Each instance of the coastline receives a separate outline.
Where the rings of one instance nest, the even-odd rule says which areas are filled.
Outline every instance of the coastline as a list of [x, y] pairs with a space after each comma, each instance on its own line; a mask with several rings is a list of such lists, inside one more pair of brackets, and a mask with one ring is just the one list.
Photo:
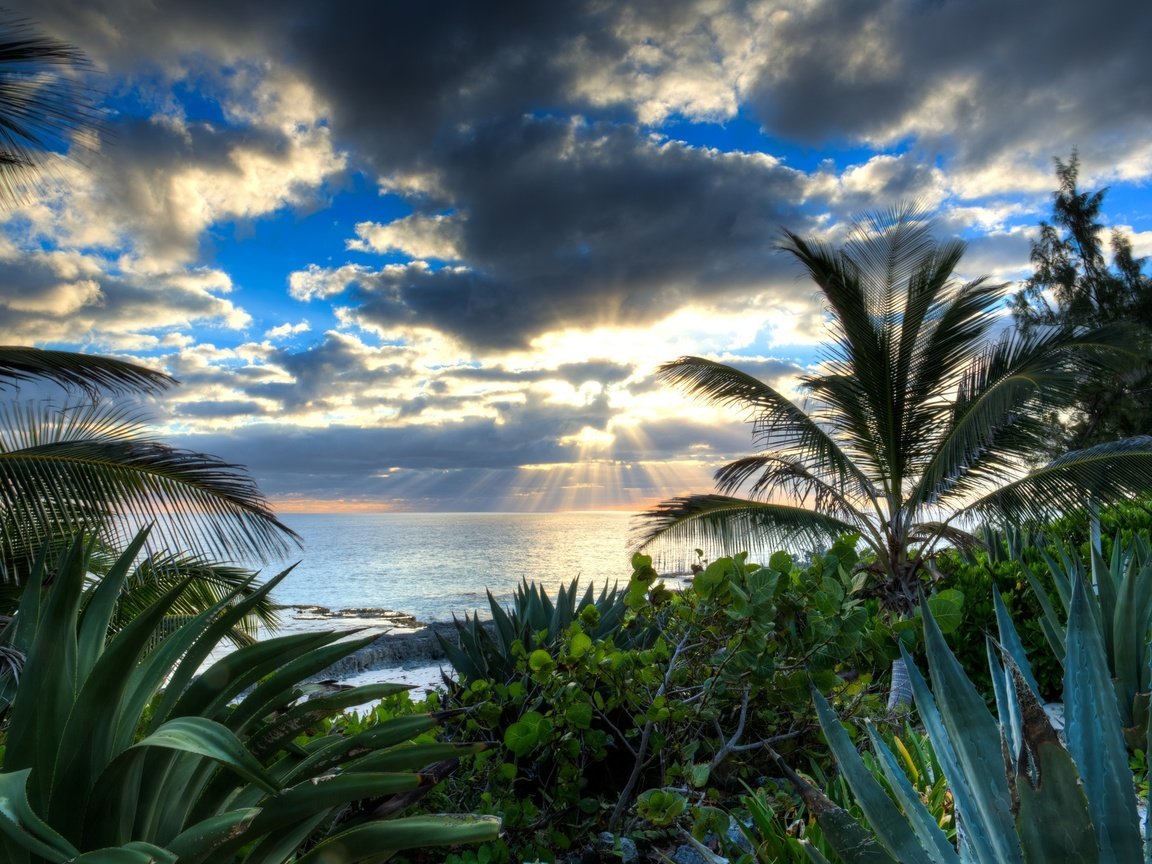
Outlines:
[[453, 622], [421, 622], [414, 615], [393, 610], [373, 608], [332, 609], [314, 604], [278, 606], [282, 618], [279, 630], [265, 635], [286, 635], [297, 632], [321, 630], [346, 630], [350, 636], [376, 631], [378, 635], [374, 641], [307, 680], [312, 681], [331, 680], [353, 685], [383, 682], [405, 683], [413, 687], [412, 696], [420, 699], [430, 690], [443, 686], [444, 675], [451, 675], [452, 671], [437, 637], [455, 638], [456, 626]]

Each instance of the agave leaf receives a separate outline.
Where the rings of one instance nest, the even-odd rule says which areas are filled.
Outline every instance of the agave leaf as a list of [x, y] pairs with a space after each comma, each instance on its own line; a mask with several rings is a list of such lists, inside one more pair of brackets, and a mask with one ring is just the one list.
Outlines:
[[1006, 652], [1022, 675], [1034, 694], [1039, 695], [1040, 689], [1032, 671], [1018, 633], [998, 591], [993, 591], [993, 601], [999, 637], [998, 644], [1001, 651]]
[[36, 698], [15, 699], [9, 718], [4, 761], [5, 770], [35, 768], [28, 785], [28, 796], [34, 807], [41, 809], [50, 798], [52, 774], [60, 741], [76, 695], [77, 656], [76, 623], [79, 610], [79, 597], [85, 571], [86, 548], [81, 538], [77, 538], [56, 564], [57, 572], [22, 673], [21, 690], [36, 694]]
[[436, 762], [454, 759], [484, 751], [492, 745], [483, 742], [473, 743], [447, 743], [406, 744], [373, 752], [345, 763], [344, 771], [372, 771], [387, 772], [416, 770]]
[[[1058, 662], [1064, 663], [1065, 646], [1064, 623], [1052, 605], [1046, 590], [1037, 577], [1022, 559], [1018, 559], [1034, 596], [1041, 607], [1043, 614], [1040, 621], [1045, 636]], [[1044, 558], [1048, 564], [1049, 572], [1058, 588], [1067, 578], [1049, 555], [1044, 551]], [[1068, 605], [1061, 599], [1066, 613]]]
[[[297, 852], [309, 838], [323, 833], [322, 829], [326, 822], [331, 822], [330, 814], [322, 813], [307, 818], [276, 833], [264, 836], [244, 855], [244, 864], [283, 864], [283, 862], [295, 860]], [[395, 853], [387, 853], [379, 857], [379, 861], [389, 858]]]
[[[173, 715], [176, 704], [183, 696], [187, 687], [211, 652], [239, 620], [245, 616], [277, 585], [294, 569], [294, 564], [266, 582], [250, 595], [239, 602], [223, 608], [208, 626], [204, 628], [201, 615], [196, 620], [199, 626], [187, 626], [178, 631], [182, 653], [177, 655], [163, 655], [163, 664], [158, 658], [147, 670], [141, 669], [137, 673], [140, 678], [147, 674], [153, 679], [160, 672], [168, 677], [164, 695], [154, 712], [151, 727], [152, 731]], [[173, 672], [172, 666], [176, 656], [183, 656]], [[162, 652], [174, 638], [170, 637], [161, 646]]]
[[[1004, 758], [999, 724], [990, 714], [984, 701], [949, 648], [929, 609], [924, 608], [925, 647], [934, 686], [933, 690], [940, 717], [957, 758], [957, 766], [964, 774], [973, 795], [981, 830], [990, 833], [990, 842], [1002, 861], [1018, 861], [1020, 853], [1014, 837], [1011, 796], [1004, 770]], [[975, 829], [972, 818], [977, 814], [962, 812], [966, 826]], [[929, 732], [939, 755], [941, 745]]]
[[150, 529], [146, 527], [138, 533], [102, 577], [99, 585], [91, 595], [85, 608], [78, 636], [79, 677], [84, 679], [104, 650], [109, 629], [123, 585], [140, 550], [146, 542]]
[[925, 806], [918, 793], [899, 766], [895, 757], [875, 729], [872, 723], [868, 722], [866, 728], [882, 770], [906, 817], [909, 821], [921, 845], [931, 860], [942, 864], [959, 861], [958, 855], [935, 819]]
[[190, 716], [174, 718], [136, 744], [133, 748], [160, 747], [205, 756], [230, 768], [252, 783], [271, 794], [276, 794], [280, 789], [260, 763], [234, 734], [223, 725], [203, 717]]
[[82, 683], [76, 702], [57, 747], [57, 756], [53, 771], [53, 793], [44, 815], [65, 834], [81, 830], [89, 795], [96, 780], [123, 746], [117, 746], [116, 729], [118, 722], [125, 722], [124, 705], [130, 674], [170, 605], [184, 588], [178, 584], [116, 634]]
[[[1018, 791], [1020, 805], [1017, 824], [1025, 861], [1029, 864], [1047, 864], [1060, 861], [1093, 863], [1100, 860], [1096, 834], [1088, 812], [1088, 805], [1074, 764], [1068, 753], [1055, 742], [1045, 742], [1038, 748], [1036, 759], [1040, 781], [1035, 787], [1026, 782], [1019, 784]], [[1131, 859], [1104, 859], [1122, 861]]]
[[78, 850], [49, 825], [42, 820], [29, 803], [26, 788], [31, 768], [17, 771], [0, 772], [0, 832], [13, 840], [21, 847], [54, 863], [67, 861], [78, 855]]
[[85, 853], [74, 859], [75, 864], [176, 864], [177, 858], [170, 852], [154, 845], [137, 842], [116, 848], [101, 849]]
[[[215, 848], [214, 855], [218, 861], [255, 838], [268, 837], [271, 844], [279, 844], [295, 826], [312, 825], [317, 817], [323, 817], [334, 810], [359, 800], [370, 799], [413, 790], [428, 784], [421, 775], [413, 773], [375, 773], [331, 775], [304, 782], [285, 790], [275, 798], [267, 801], [254, 819]], [[249, 860], [258, 861], [266, 854], [258, 849]], [[300, 841], [294, 839], [290, 853]]]
[[[504, 653], [510, 652], [513, 642], [520, 637], [511, 618], [503, 607], [496, 601], [494, 596], [486, 589], [496, 637]], [[476, 627], [481, 628], [478, 620], [476, 618]]]
[[999, 649], [990, 635], [986, 635], [986, 651], [988, 659], [994, 696], [1004, 742], [1008, 749], [1008, 756], [1013, 765], [1017, 765], [1021, 760], [1023, 751], [1022, 720], [1019, 706], [1011, 686], [1011, 674], [1000, 660]]
[[306, 632], [273, 638], [238, 649], [217, 661], [201, 673], [186, 689], [172, 709], [172, 716], [199, 715], [214, 718], [227, 707], [230, 701], [266, 675], [271, 674], [283, 663], [296, 658], [313, 649], [335, 641], [345, 634], [338, 631], [320, 631], [313, 633]]
[[284, 827], [313, 814], [358, 800], [375, 798], [393, 793], [411, 791], [428, 783], [420, 774], [411, 772], [357, 772], [348, 774], [332, 775], [304, 782], [283, 791], [274, 799], [269, 801], [252, 825], [253, 834], [273, 833]]
[[880, 842], [892, 857], [903, 864], [917, 864], [938, 861], [925, 846], [922, 840], [864, 764], [837, 716], [817, 689], [812, 687], [812, 696], [820, 726], [837, 762], [866, 818]]
[[[1117, 595], [1111, 630], [1122, 638], [1115, 638], [1111, 655], [1120, 700], [1119, 706], [1124, 723], [1129, 726], [1137, 720], [1133, 715], [1133, 704], [1139, 694], [1149, 689], [1148, 666], [1148, 645], [1149, 627], [1152, 622], [1152, 565], [1145, 561], [1141, 561], [1134, 543], [1129, 549], [1127, 560], [1118, 563], [1117, 570], [1122, 572], [1122, 581]], [[1118, 549], [1120, 545], [1118, 537], [1113, 549]]]
[[[324, 670], [334, 663], [375, 641], [376, 635], [368, 636], [324, 646], [313, 650], [303, 656], [284, 664], [245, 696], [228, 717], [227, 724], [233, 731], [239, 732], [253, 719], [264, 717], [271, 710], [281, 708], [298, 698], [301, 693], [298, 683]], [[409, 689], [408, 685], [393, 684], [390, 691], [384, 690], [369, 699], [381, 698]]]
[[[900, 644], [901, 654], [905, 661], [917, 708], [942, 770], [947, 778], [955, 800], [957, 814], [964, 827], [964, 840], [976, 861], [1022, 862], [1021, 853], [1015, 840], [1010, 798], [1004, 778], [1003, 760], [991, 768], [973, 768], [965, 750], [955, 748], [950, 736], [951, 732], [944, 720], [931, 691], [913, 660]], [[994, 770], [999, 782], [987, 780], [982, 771]], [[969, 856], [962, 850], [961, 859], [967, 861]]]
[[379, 860], [382, 852], [429, 846], [435, 846], [494, 841], [499, 837], [500, 819], [492, 816], [415, 816], [363, 825], [343, 832], [322, 842], [298, 859], [297, 864], [352, 864], [365, 861]]
[[[354, 759], [380, 749], [392, 747], [407, 741], [436, 727], [438, 720], [436, 715], [410, 715], [391, 719], [351, 736], [343, 736], [338, 746], [328, 747], [310, 755], [286, 775], [282, 782], [289, 784], [295, 784], [309, 777], [317, 776], [345, 759]], [[253, 746], [257, 752], [265, 748]]]
[[1139, 826], [1131, 774], [1121, 730], [1122, 725], [1109, 673], [1102, 639], [1083, 580], [1074, 578], [1067, 631], [1064, 690], [1067, 748], [1080, 771], [1093, 823], [1097, 828], [1104, 860], [1135, 861], [1141, 858]]
[[257, 807], [225, 812], [194, 824], [166, 844], [167, 849], [174, 854], [182, 864], [202, 864], [232, 837], [244, 832], [261, 810]]
[[1092, 584], [1095, 590], [1096, 600], [1096, 616], [1105, 647], [1105, 657], [1115, 657], [1115, 635], [1113, 629], [1122, 577], [1121, 548], [1119, 544], [1113, 547], [1111, 565], [1106, 562], [1099, 547], [1094, 543], [1090, 551]]
[[[778, 756], [773, 754], [774, 761], [796, 789], [810, 812], [815, 816], [827, 840], [838, 853], [855, 864], [896, 864], [883, 846], [846, 811], [835, 804], [824, 793], [795, 772]], [[807, 847], [812, 855], [812, 847]]]
[[801, 839], [799, 842], [810, 860], [815, 864], [831, 864], [820, 851], [806, 839]]

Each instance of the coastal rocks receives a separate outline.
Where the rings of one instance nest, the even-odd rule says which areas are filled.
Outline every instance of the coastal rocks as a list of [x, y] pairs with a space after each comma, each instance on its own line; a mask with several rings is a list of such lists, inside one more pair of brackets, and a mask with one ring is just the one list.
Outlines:
[[[446, 662], [446, 657], [437, 637], [439, 635], [454, 641], [457, 629], [453, 623], [439, 622], [421, 625], [409, 616], [404, 616], [411, 620], [417, 629], [408, 626], [400, 627], [382, 634], [373, 642], [314, 676], [312, 680], [336, 679], [341, 680], [348, 679], [367, 671], [430, 665], [442, 661]], [[364, 618], [363, 610], [351, 610], [362, 614], [352, 615], [325, 615], [324, 618]]]

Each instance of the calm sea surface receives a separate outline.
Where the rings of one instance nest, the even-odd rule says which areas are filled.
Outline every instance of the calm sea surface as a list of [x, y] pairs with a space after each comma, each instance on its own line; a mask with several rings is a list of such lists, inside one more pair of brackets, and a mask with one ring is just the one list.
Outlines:
[[[631, 573], [627, 548], [631, 514], [611, 512], [587, 513], [509, 514], [468, 513], [464, 514], [284, 514], [281, 519], [303, 537], [304, 551], [288, 560], [301, 562], [277, 589], [274, 597], [280, 604], [325, 606], [332, 609], [383, 608], [412, 614], [422, 621], [447, 620], [478, 608], [487, 615], [486, 587], [502, 602], [509, 601], [516, 586], [525, 578], [546, 584], [551, 592], [579, 575], [581, 586], [626, 583]], [[285, 564], [279, 563], [262, 568], [265, 575], [277, 573]]]

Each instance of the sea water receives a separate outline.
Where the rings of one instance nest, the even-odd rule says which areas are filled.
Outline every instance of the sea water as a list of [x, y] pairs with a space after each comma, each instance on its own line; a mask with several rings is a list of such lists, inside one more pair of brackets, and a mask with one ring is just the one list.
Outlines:
[[300, 562], [273, 593], [276, 602], [286, 605], [319, 605], [333, 610], [386, 609], [407, 613], [423, 622], [444, 621], [476, 611], [489, 618], [486, 589], [502, 604], [508, 605], [517, 586], [525, 579], [543, 584], [551, 595], [578, 576], [581, 586], [626, 585], [631, 573], [629, 543], [633, 514], [616, 512], [541, 513], [537, 514], [447, 513], [361, 513], [283, 514], [282, 521], [302, 537], [304, 548], [284, 561], [262, 566], [262, 573], [268, 577], [296, 560]]

